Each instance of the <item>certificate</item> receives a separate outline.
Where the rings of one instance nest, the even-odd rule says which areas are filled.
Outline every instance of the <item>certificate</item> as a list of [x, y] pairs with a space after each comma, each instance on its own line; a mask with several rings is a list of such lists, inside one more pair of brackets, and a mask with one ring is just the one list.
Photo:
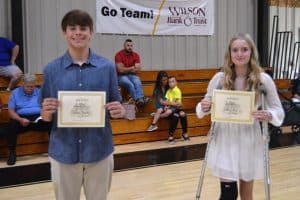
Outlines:
[[105, 110], [104, 106], [106, 101], [106, 93], [97, 91], [97, 92], [91, 91], [93, 92], [73, 91], [58, 91], [58, 100], [60, 101], [60, 105], [58, 109], [58, 122], [57, 126], [60, 127], [105, 127]]
[[239, 91], [219, 90], [215, 89], [213, 93], [212, 101], [211, 116], [211, 121], [220, 122], [236, 123], [247, 124], [253, 124], [253, 119], [252, 112], [254, 111], [255, 99], [255, 93], [253, 92]]

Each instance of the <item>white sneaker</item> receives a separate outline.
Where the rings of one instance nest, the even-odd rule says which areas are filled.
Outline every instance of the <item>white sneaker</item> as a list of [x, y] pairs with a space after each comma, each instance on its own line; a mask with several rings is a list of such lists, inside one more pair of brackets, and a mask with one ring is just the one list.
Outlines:
[[150, 116], [154, 117], [156, 113], [155, 112], [151, 112], [153, 113], [150, 113]]
[[149, 132], [153, 131], [158, 129], [158, 126], [156, 125], [151, 124], [147, 130]]
[[175, 144], [175, 138], [173, 136], [169, 135], [168, 138], [168, 143], [171, 144]]

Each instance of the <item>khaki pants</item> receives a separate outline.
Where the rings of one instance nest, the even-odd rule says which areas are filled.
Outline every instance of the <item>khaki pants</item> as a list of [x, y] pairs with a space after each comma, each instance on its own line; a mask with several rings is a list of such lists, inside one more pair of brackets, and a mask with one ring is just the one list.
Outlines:
[[10, 89], [10, 90], [14, 88], [15, 87], [17, 82], [18, 82], [22, 75], [22, 72], [18, 66], [14, 65], [11, 65], [7, 66], [0, 66], [0, 76], [9, 77], [10, 79], [9, 86], [8, 84], [8, 89]]
[[51, 169], [51, 174], [55, 192], [56, 200], [80, 200], [80, 194], [82, 185], [84, 190], [86, 200], [106, 200], [110, 188], [113, 169], [113, 153], [103, 160], [98, 162], [85, 164], [86, 163], [68, 164], [64, 164], [57, 161], [50, 157]]

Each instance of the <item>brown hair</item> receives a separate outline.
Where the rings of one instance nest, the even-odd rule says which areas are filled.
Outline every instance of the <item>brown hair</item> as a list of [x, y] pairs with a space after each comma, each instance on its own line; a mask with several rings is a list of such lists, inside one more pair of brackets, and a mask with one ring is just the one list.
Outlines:
[[86, 12], [82, 10], [78, 10], [78, 9], [76, 10], [72, 10], [67, 13], [66, 13], [61, 22], [61, 27], [64, 32], [66, 31], [66, 27], [69, 26], [73, 26], [77, 25], [85, 27], [86, 26], [88, 26], [92, 32], [93, 30], [93, 21], [90, 15]]
[[223, 81], [224, 89], [231, 90], [235, 89], [234, 88], [234, 81], [236, 77], [235, 71], [234, 69], [234, 65], [231, 59], [231, 46], [234, 41], [238, 39], [239, 39], [243, 40], [247, 42], [251, 49], [251, 53], [250, 60], [248, 64], [247, 75], [247, 90], [256, 90], [257, 92], [258, 87], [261, 82], [260, 78], [260, 74], [262, 71], [261, 67], [259, 65], [258, 56], [258, 52], [256, 47], [250, 35], [248, 34], [240, 33], [236, 35], [230, 40], [230, 41], [227, 49], [225, 55], [225, 61], [223, 66], [224, 72], [224, 77]]

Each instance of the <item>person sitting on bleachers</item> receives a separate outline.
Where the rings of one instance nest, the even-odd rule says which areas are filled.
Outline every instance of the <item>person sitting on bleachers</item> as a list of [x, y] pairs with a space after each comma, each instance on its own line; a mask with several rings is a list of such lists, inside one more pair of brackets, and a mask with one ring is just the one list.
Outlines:
[[293, 93], [292, 101], [296, 103], [299, 103], [300, 101], [300, 78], [298, 77], [297, 79], [293, 80], [292, 95]]
[[23, 73], [22, 72], [15, 62], [19, 52], [19, 46], [13, 42], [5, 38], [1, 37], [0, 38], [0, 76], [9, 77], [10, 81], [7, 88], [7, 92], [14, 88], [20, 79]]
[[124, 43], [124, 49], [123, 49], [116, 53], [115, 57], [115, 61], [117, 69], [118, 75], [118, 80], [119, 84], [121, 87], [126, 89], [134, 100], [137, 106], [142, 106], [146, 105], [149, 101], [149, 98], [145, 97], [144, 94], [141, 81], [138, 75], [137, 74], [141, 69], [141, 64], [140, 57], [137, 53], [133, 51], [133, 43], [131, 39], [126, 39]]
[[171, 105], [165, 108], [166, 109], [171, 109], [172, 111], [171, 120], [170, 124], [168, 141], [171, 143], [174, 143], [175, 139], [174, 140], [174, 135], [179, 119], [182, 127], [182, 137], [184, 141], [186, 141], [190, 140], [190, 139], [187, 132], [187, 118], [186, 114], [182, 109], [182, 95], [181, 91], [178, 87], [177, 84], [177, 80], [175, 76], [170, 76], [168, 80], [169, 86], [169, 88], [165, 95], [167, 100]]
[[160, 118], [164, 118], [169, 116], [172, 114], [172, 110], [171, 109], [167, 109], [165, 108], [171, 105], [167, 100], [165, 96], [166, 93], [169, 88], [168, 81], [168, 76], [167, 72], [163, 71], [159, 71], [157, 75], [157, 76], [153, 93], [153, 97], [155, 105], [156, 111], [153, 115], [153, 120], [151, 124], [147, 130], [148, 132], [154, 131], [158, 129], [157, 123]]
[[8, 103], [8, 113], [11, 120], [10, 121], [8, 127], [7, 140], [9, 152], [9, 156], [7, 162], [8, 165], [14, 165], [16, 161], [16, 152], [17, 134], [25, 132], [29, 130], [49, 131], [51, 127], [51, 123], [43, 121], [40, 117], [40, 110], [41, 108], [38, 102], [39, 92], [39, 88], [35, 87], [36, 78], [35, 75], [25, 74], [23, 78], [23, 86], [13, 90]]

